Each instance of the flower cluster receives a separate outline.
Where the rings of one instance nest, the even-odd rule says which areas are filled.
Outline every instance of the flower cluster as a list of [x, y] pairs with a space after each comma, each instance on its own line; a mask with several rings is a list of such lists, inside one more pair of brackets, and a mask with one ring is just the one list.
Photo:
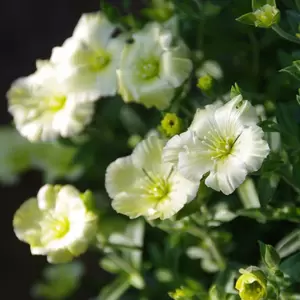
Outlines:
[[49, 60], [43, 61], [37, 61], [37, 70], [31, 75], [16, 80], [7, 94], [9, 101], [9, 111], [13, 116], [16, 127], [21, 134], [31, 141], [46, 141], [53, 140], [59, 137], [71, 137], [82, 132], [87, 124], [91, 122], [94, 111], [94, 102], [101, 98], [116, 95], [118, 91], [126, 102], [134, 101], [149, 107], [154, 106], [161, 109], [167, 108], [175, 94], [175, 89], [181, 86], [188, 77], [192, 69], [192, 63], [189, 57], [189, 52], [183, 41], [175, 42], [171, 32], [158, 23], [152, 23], [140, 31], [132, 35], [133, 42], [128, 42], [131, 37], [129, 33], [124, 32], [118, 33], [120, 26], [111, 23], [102, 12], [83, 14], [74, 30], [73, 35], [65, 41], [61, 47], [55, 47]]
[[217, 191], [221, 191], [227, 195], [233, 192], [246, 178], [247, 174], [258, 170], [269, 152], [269, 145], [263, 138], [264, 132], [256, 124], [258, 120], [255, 109], [250, 103], [238, 95], [223, 106], [211, 105], [197, 111], [191, 124], [187, 131], [173, 137], [166, 143], [152, 136], [138, 144], [131, 156], [118, 159], [108, 167], [106, 175], [106, 189], [113, 200], [112, 205], [115, 210], [133, 218], [142, 215], [149, 219], [158, 218], [164, 219], [170, 217], [195, 197], [201, 179], [205, 176], [205, 185]]
[[[227, 75], [226, 67], [206, 55], [206, 48], [193, 50], [193, 43], [179, 36], [179, 28], [183, 32], [193, 26], [194, 21], [183, 25], [177, 20], [193, 15], [194, 20], [200, 19], [199, 29], [203, 25], [212, 26], [206, 19], [217, 11], [215, 5], [195, 1], [187, 12], [178, 12], [190, 5], [183, 1], [153, 0], [151, 7], [142, 11], [141, 16], [155, 20], [129, 29], [124, 25], [131, 15], [115, 19], [101, 11], [82, 15], [71, 36], [52, 50], [49, 60], [38, 60], [33, 74], [16, 80], [8, 91], [9, 111], [13, 117], [16, 130], [0, 132], [0, 141], [11, 140], [3, 149], [0, 158], [3, 164], [0, 180], [6, 176], [9, 182], [16, 180], [16, 174], [32, 168], [46, 171], [45, 182], [35, 197], [29, 199], [22, 204], [13, 217], [13, 229], [18, 239], [29, 244], [32, 255], [44, 255], [49, 263], [64, 264], [86, 252], [91, 245], [102, 252], [101, 268], [118, 275], [116, 280], [109, 288], [105, 288], [98, 298], [119, 298], [130, 286], [143, 290], [146, 286], [143, 272], [155, 277], [154, 283], [182, 283], [168, 295], [174, 299], [200, 298], [207, 299], [225, 299], [229, 295], [246, 300], [261, 300], [271, 296], [270, 288], [275, 277], [283, 274], [279, 253], [269, 245], [260, 244], [264, 267], [249, 267], [238, 276], [234, 265], [226, 261], [225, 255], [234, 248], [229, 244], [233, 235], [219, 228], [222, 224], [242, 216], [249, 216], [262, 221], [281, 218], [275, 211], [298, 210], [294, 206], [272, 209], [269, 203], [282, 175], [298, 194], [297, 181], [290, 180], [296, 173], [296, 165], [272, 173], [273, 154], [279, 154], [275, 163], [279, 170], [283, 162], [299, 164], [297, 153], [290, 151], [295, 145], [299, 146], [299, 124], [294, 128], [290, 118], [270, 110], [260, 99], [261, 95], [243, 91], [236, 83], [227, 94], [220, 85]], [[35, 295], [49, 297], [65, 297], [75, 289], [83, 271], [74, 264], [50, 267], [44, 282], [36, 284]], [[253, 0], [253, 12], [239, 19], [266, 29], [279, 21], [279, 12], [273, 0], [263, 1]], [[179, 258], [183, 263], [188, 259], [199, 259], [202, 270], [213, 273], [218, 271], [230, 278], [219, 287], [219, 279], [208, 288], [187, 272], [191, 265], [183, 270]], [[152, 244], [152, 235], [145, 235], [146, 223], [169, 234], [166, 239]], [[71, 184], [59, 184], [58, 179], [77, 180], [79, 186], [94, 187], [97, 198], [97, 210], [90, 190], [83, 193]], [[150, 299], [157, 298], [145, 289], [141, 295]], [[268, 189], [261, 194], [255, 189], [266, 184]], [[234, 210], [236, 197], [244, 207]], [[203, 12], [200, 18], [194, 10], [200, 7]], [[257, 63], [252, 73], [258, 72], [261, 67]], [[255, 172], [261, 175], [258, 179], [249, 176]], [[298, 212], [290, 218], [293, 222], [299, 216]], [[201, 33], [200, 44], [207, 38]], [[290, 142], [282, 153], [281, 146]], [[272, 154], [261, 168], [272, 149]], [[237, 191], [235, 196], [225, 197]], [[144, 244], [149, 236], [150, 244]], [[143, 264], [149, 258], [155, 260]], [[176, 247], [184, 246], [177, 252]]]

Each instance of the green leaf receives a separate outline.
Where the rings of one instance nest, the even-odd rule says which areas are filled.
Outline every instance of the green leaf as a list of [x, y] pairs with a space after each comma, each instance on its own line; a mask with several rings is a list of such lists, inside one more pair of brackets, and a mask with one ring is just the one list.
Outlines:
[[225, 293], [221, 291], [221, 289], [215, 285], [214, 285], [210, 288], [209, 293], [209, 300], [221, 300], [225, 299]]
[[297, 229], [287, 235], [276, 245], [276, 249], [281, 258], [283, 258], [295, 252], [300, 250], [300, 229]]
[[296, 60], [298, 61], [294, 61], [292, 65], [287, 67], [280, 70], [280, 72], [286, 72], [293, 76], [296, 79], [300, 81], [300, 60]]
[[265, 120], [261, 122], [258, 125], [262, 128], [264, 132], [280, 132], [280, 128], [279, 128], [278, 124], [271, 120]]
[[255, 26], [256, 17], [252, 12], [248, 12], [250, 13], [247, 13], [243, 15], [236, 19], [236, 21], [249, 25], [251, 25]]
[[299, 140], [299, 127], [296, 120], [296, 113], [299, 109], [297, 105], [288, 103], [277, 103], [276, 115], [277, 121], [279, 125], [283, 142], [288, 146], [292, 148], [299, 148], [300, 143]]
[[280, 257], [276, 250], [273, 246], [266, 244], [263, 243], [259, 241], [259, 244], [261, 257], [264, 263], [267, 267], [268, 269], [274, 273], [277, 271], [278, 271], [278, 267], [280, 262]]
[[99, 300], [119, 300], [121, 296], [125, 293], [130, 286], [130, 280], [128, 276], [126, 275], [122, 275], [118, 277], [112, 282], [112, 283], [104, 287], [101, 292], [97, 298]]
[[109, 20], [113, 22], [117, 22], [120, 18], [121, 16], [120, 12], [116, 7], [111, 4], [106, 1], [108, 0], [100, 0], [100, 8], [102, 12], [106, 15]]
[[203, 5], [202, 1], [198, 0], [185, 1], [179, 0], [173, 0], [174, 6], [175, 4], [175, 9], [180, 13], [193, 19], [203, 19]]
[[239, 95], [242, 94], [240, 88], [236, 82], [231, 88], [230, 94], [230, 98], [234, 98], [234, 97]]
[[284, 274], [288, 275], [291, 279], [292, 280], [296, 282], [300, 282], [300, 252], [298, 252], [298, 253], [284, 260], [280, 265], [280, 269]]
[[276, 0], [252, 0], [252, 9], [255, 10], [256, 10], [267, 4], [272, 5], [270, 6], [275, 6], [276, 8]]
[[261, 204], [264, 207], [272, 200], [275, 193], [277, 189], [280, 179], [280, 177], [275, 174], [274, 174], [270, 176], [261, 176], [258, 181], [258, 192]]

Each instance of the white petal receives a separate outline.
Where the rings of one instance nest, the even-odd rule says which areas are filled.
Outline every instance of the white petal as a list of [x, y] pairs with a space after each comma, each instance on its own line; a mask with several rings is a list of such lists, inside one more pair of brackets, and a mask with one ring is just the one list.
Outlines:
[[195, 183], [188, 180], [176, 173], [172, 178], [170, 184], [171, 190], [167, 198], [160, 201], [155, 207], [155, 211], [152, 215], [148, 215], [148, 219], [154, 219], [158, 218], [163, 219], [168, 219], [174, 215], [184, 207], [184, 205], [194, 199], [198, 191], [199, 183]]
[[39, 209], [42, 210], [46, 210], [52, 208], [53, 208], [54, 205], [56, 200], [56, 195], [57, 193], [54, 187], [54, 186], [47, 184], [40, 189], [37, 196]]
[[202, 145], [198, 145], [199, 149], [198, 151], [196, 150], [184, 152], [181, 152], [179, 155], [178, 170], [180, 174], [181, 174], [187, 179], [198, 183], [202, 178], [204, 174], [211, 170], [213, 166], [213, 161], [211, 158], [210, 153], [205, 151], [201, 146]]
[[135, 185], [135, 184], [140, 178], [144, 176], [141, 169], [136, 168], [133, 163], [130, 155], [126, 157], [118, 159], [109, 165], [106, 171], [105, 182], [105, 186], [108, 193], [111, 198], [115, 198], [118, 194], [123, 192]]
[[244, 164], [231, 154], [227, 159], [224, 159], [217, 162], [214, 171], [210, 172], [209, 176], [206, 178], [205, 183], [207, 186], [217, 191], [222, 191], [226, 195], [230, 194], [244, 181], [247, 175], [247, 171]]
[[83, 14], [75, 28], [73, 35], [77, 39], [84, 41], [88, 44], [92, 45], [96, 49], [99, 47], [104, 48], [107, 44], [108, 40], [110, 39], [113, 32], [117, 27], [109, 21], [104, 14], [98, 12], [96, 13], [89, 13]]
[[171, 138], [167, 143], [163, 150], [163, 161], [177, 164], [178, 162], [179, 157], [179, 153], [182, 152], [186, 151], [188, 148], [193, 146], [194, 144], [194, 140], [192, 131], [189, 130], [179, 135], [177, 135]]
[[194, 131], [200, 136], [203, 132], [207, 131], [210, 125], [209, 124], [209, 120], [212, 118], [215, 111], [217, 107], [216, 107], [212, 105], [208, 105], [210, 106], [206, 106], [204, 109], [197, 109], [192, 122], [189, 128], [190, 130]]
[[138, 102], [142, 103], [148, 108], [155, 106], [157, 108], [161, 110], [168, 108], [174, 96], [175, 92], [174, 88], [165, 80], [160, 78], [152, 79], [151, 82], [146, 81], [145, 83], [141, 82], [140, 81], [138, 89], [139, 93]]
[[167, 52], [162, 53], [160, 65], [161, 63], [160, 77], [164, 78], [174, 87], [178, 87], [182, 85], [184, 81], [188, 78], [193, 67], [191, 60], [184, 58], [180, 58], [176, 57], [172, 51], [167, 51]]
[[245, 164], [246, 168], [247, 168], [248, 172], [253, 172], [258, 170], [261, 166], [264, 160], [268, 155], [270, 151], [268, 144], [263, 138], [264, 134], [263, 130], [257, 126], [250, 126], [252, 127], [245, 128], [240, 136], [236, 142], [232, 150], [232, 154], [238, 159]]
[[58, 214], [63, 214], [68, 216], [68, 215], [72, 213], [73, 214], [76, 212], [80, 212], [80, 214], [84, 213], [85, 209], [83, 201], [81, 198], [81, 195], [79, 191], [74, 187], [70, 185], [67, 185], [62, 187], [59, 191], [57, 195], [56, 201], [55, 212]]
[[155, 174], [161, 174], [162, 170], [162, 150], [165, 144], [165, 142], [160, 139], [156, 136], [152, 135], [138, 144], [134, 150], [132, 154], [132, 159], [133, 163], [137, 168], [144, 169]]
[[251, 105], [249, 101], [243, 99], [241, 95], [238, 95], [231, 100], [223, 106], [218, 109], [215, 115], [215, 117], [218, 124], [221, 120], [231, 120], [231, 122], [237, 122], [237, 121], [243, 124], [244, 125], [253, 125], [257, 124], [258, 120], [258, 119], [255, 108]]
[[22, 241], [32, 244], [32, 246], [41, 246], [40, 240], [41, 236], [41, 229], [39, 223], [43, 218], [44, 214], [40, 210], [38, 206], [37, 199], [35, 198], [31, 198], [22, 204], [15, 214], [13, 219], [13, 223], [14, 231], [17, 237]]
[[133, 188], [125, 192], [120, 193], [113, 199], [112, 204], [113, 209], [120, 213], [128, 216], [131, 218], [138, 218], [136, 217], [147, 215], [149, 210], [153, 209], [155, 202], [152, 198], [147, 195], [144, 190], [137, 188]]

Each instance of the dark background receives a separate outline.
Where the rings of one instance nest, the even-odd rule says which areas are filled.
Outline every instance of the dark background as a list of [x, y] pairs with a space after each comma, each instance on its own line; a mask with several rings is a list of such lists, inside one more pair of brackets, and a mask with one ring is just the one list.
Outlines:
[[[0, 0], [0, 95], [1, 99], [0, 106], [0, 125], [11, 123], [11, 118], [7, 112], [7, 101], [5, 95], [12, 81], [22, 76], [27, 76], [35, 70], [35, 59], [46, 59], [50, 56], [52, 47], [62, 44], [65, 39], [69, 37], [82, 13], [99, 10], [100, 0], [53, 0], [49, 1], [33, 0]], [[25, 300], [30, 299], [29, 290], [32, 284], [41, 274], [42, 269], [45, 264], [45, 257], [31, 256], [28, 245], [17, 240], [12, 229], [12, 221], [13, 215], [22, 202], [35, 194], [42, 184], [42, 178], [38, 172], [30, 172], [23, 175], [19, 184], [12, 187], [0, 186], [1, 208], [1, 250], [1, 286], [0, 298], [9, 300], [20, 299]], [[76, 299], [87, 300], [90, 296], [87, 291], [82, 291], [81, 296], [77, 296]], [[118, 6], [122, 0], [109, 0], [108, 2]], [[94, 279], [101, 282], [101, 278], [95, 273]], [[93, 260], [97, 267], [97, 261]], [[140, 2], [136, 0], [132, 2]]]

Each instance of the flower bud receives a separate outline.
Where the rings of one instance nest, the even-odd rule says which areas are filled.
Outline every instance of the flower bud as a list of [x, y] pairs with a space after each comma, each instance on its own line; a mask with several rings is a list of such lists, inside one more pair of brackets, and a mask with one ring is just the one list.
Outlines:
[[169, 137], [171, 137], [175, 135], [180, 133], [182, 129], [182, 121], [176, 114], [172, 113], [167, 113], [164, 117], [161, 122], [161, 129], [164, 134]]
[[241, 275], [238, 279], [236, 283], [235, 287], [239, 292], [239, 296], [240, 296], [242, 300], [260, 300], [265, 299], [265, 298], [267, 294], [267, 279], [264, 273], [258, 268], [257, 267], [251, 266], [245, 270], [243, 269], [240, 270]]
[[210, 75], [206, 75], [201, 77], [198, 79], [197, 87], [201, 89], [202, 91], [207, 92], [212, 89], [213, 83], [213, 79]]
[[253, 13], [256, 18], [255, 22], [255, 26], [260, 27], [266, 28], [270, 27], [274, 24], [275, 24], [279, 22], [280, 15], [280, 11], [274, 6], [272, 6], [268, 4], [265, 5], [258, 9]]

